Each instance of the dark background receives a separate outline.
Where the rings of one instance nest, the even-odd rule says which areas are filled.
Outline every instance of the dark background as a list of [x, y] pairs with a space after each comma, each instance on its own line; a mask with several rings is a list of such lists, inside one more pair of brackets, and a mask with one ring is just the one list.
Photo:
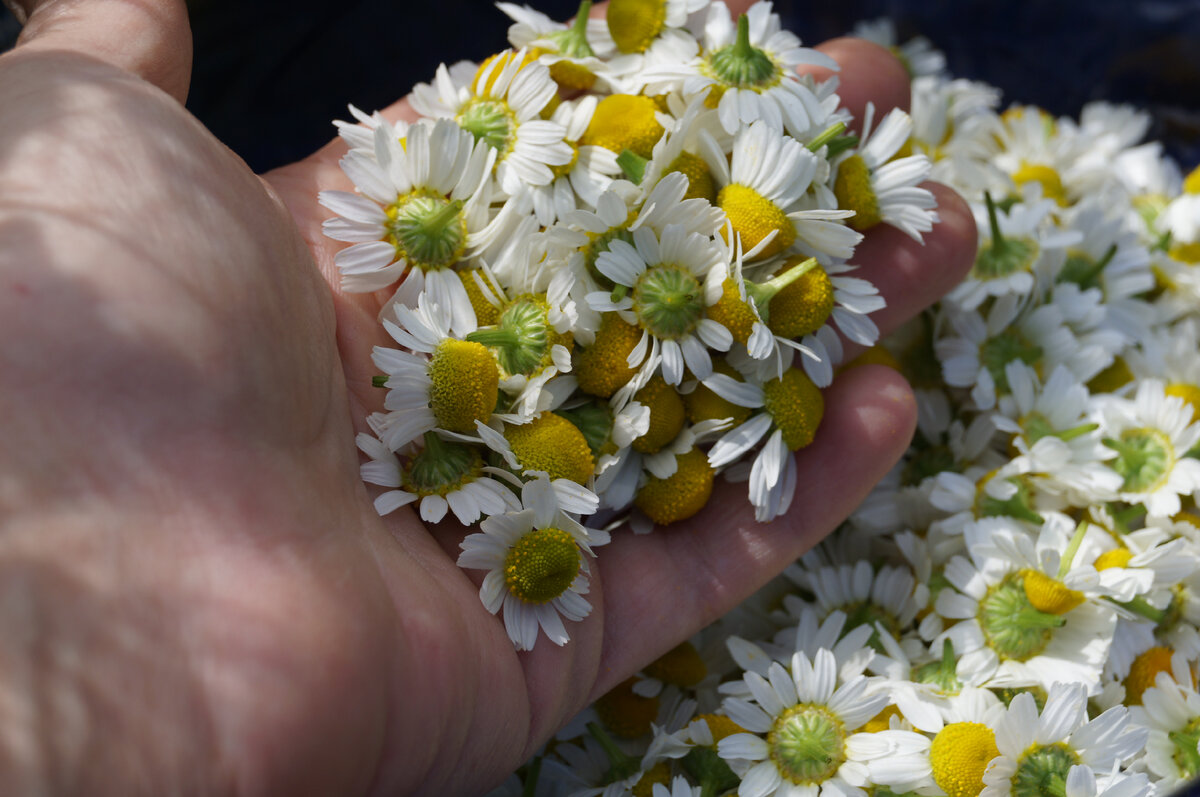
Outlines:
[[[346, 0], [336, 3], [307, 0], [191, 0], [195, 61], [189, 108], [258, 171], [303, 157], [333, 136], [332, 118], [347, 118], [348, 101], [370, 112], [405, 94], [414, 82], [430, 80], [439, 61], [477, 60], [506, 46], [507, 17], [483, 0]], [[788, 27], [810, 45], [850, 30], [856, 21], [890, 15], [896, 22], [903, 39], [921, 32], [945, 52], [953, 75], [985, 80], [1002, 88], [1007, 102], [1037, 103], [1056, 114], [1076, 115], [1083, 103], [1093, 99], [1130, 102], [1153, 112], [1155, 123], [1150, 137], [1163, 140], [1186, 170], [1200, 161], [1200, 0], [1041, 0], [994, 2], [975, 0], [781, 0], [774, 5]], [[530, 4], [560, 20], [574, 13], [576, 0], [530, 0]], [[11, 45], [19, 28], [0, 6], [0, 51]]]

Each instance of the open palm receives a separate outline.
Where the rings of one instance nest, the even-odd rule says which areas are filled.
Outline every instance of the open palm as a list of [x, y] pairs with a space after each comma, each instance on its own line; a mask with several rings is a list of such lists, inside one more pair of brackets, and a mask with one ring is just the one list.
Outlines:
[[[339, 143], [259, 179], [182, 108], [190, 52], [182, 6], [115, 0], [60, 0], [40, 5], [16, 50], [0, 58], [0, 393], [0, 631], [9, 642], [0, 649], [0, 790], [4, 793], [207, 793], [336, 794], [481, 791], [520, 763], [566, 719], [649, 660], [726, 611], [828, 532], [900, 455], [910, 437], [915, 406], [904, 380], [885, 368], [847, 371], [826, 393], [828, 412], [815, 442], [800, 455], [798, 493], [790, 515], [759, 526], [738, 485], [724, 485], [695, 520], [642, 538], [618, 531], [593, 568], [589, 598], [595, 608], [562, 649], [542, 641], [532, 653], [515, 653], [501, 623], [481, 607], [472, 575], [453, 564], [463, 528], [425, 528], [407, 508], [381, 520], [358, 476], [355, 428], [382, 397], [370, 387], [370, 347], [384, 341], [376, 319], [380, 297], [342, 294], [331, 260], [339, 245], [321, 237], [317, 191], [349, 188], [338, 167]], [[893, 230], [871, 234], [857, 259], [889, 301], [877, 319], [884, 333], [932, 301], [958, 278], [974, 248], [972, 217], [949, 192], [939, 190], [941, 222], [923, 250]], [[844, 65], [842, 94], [853, 109], [872, 97], [882, 108], [907, 101], [904, 72], [882, 49], [840, 40], [827, 48]]]

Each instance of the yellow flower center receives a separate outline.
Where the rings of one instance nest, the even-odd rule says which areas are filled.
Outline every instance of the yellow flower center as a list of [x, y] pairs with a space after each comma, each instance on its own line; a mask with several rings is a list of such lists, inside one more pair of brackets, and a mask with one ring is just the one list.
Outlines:
[[683, 199], [702, 198], [712, 203], [715, 199], [716, 194], [715, 185], [712, 175], [705, 161], [700, 156], [684, 151], [679, 154], [665, 169], [664, 173], [678, 172], [684, 174], [688, 179], [688, 189]]
[[610, 732], [619, 737], [632, 739], [648, 734], [651, 730], [651, 725], [657, 717], [659, 706], [659, 697], [643, 697], [633, 692], [634, 678], [629, 678], [598, 699], [593, 706], [602, 723]]
[[624, 321], [616, 313], [604, 313], [601, 319], [601, 324], [595, 335], [594, 343], [587, 347], [577, 347], [574, 352], [573, 370], [581, 390], [592, 395], [607, 398], [628, 382], [638, 371], [628, 366], [627, 359], [643, 333], [641, 329]]
[[664, 760], [658, 762], [642, 773], [637, 782], [631, 790], [632, 797], [652, 797], [654, 785], [666, 786], [670, 784], [672, 775], [669, 761]]
[[489, 289], [494, 297], [499, 298], [500, 294], [495, 285], [481, 269], [464, 269], [456, 272], [466, 292], [475, 314], [478, 326], [493, 326], [499, 322], [500, 314], [500, 307], [491, 303], [484, 295], [475, 278], [476, 274]]
[[666, 383], [662, 376], [656, 375], [650, 379], [644, 387], [635, 394], [635, 400], [646, 406], [650, 412], [649, 428], [645, 434], [635, 439], [631, 445], [634, 450], [644, 454], [653, 454], [672, 441], [682, 429], [685, 421], [685, 411], [682, 399], [674, 388]]
[[474, 433], [476, 420], [486, 420], [495, 409], [498, 393], [498, 373], [495, 361], [488, 349], [481, 344], [449, 338], [438, 344], [429, 363], [428, 372], [431, 384], [430, 393], [430, 405], [440, 428], [460, 433]]
[[603, 147], [619, 154], [627, 148], [642, 158], [650, 159], [654, 146], [665, 132], [655, 115], [658, 107], [651, 97], [623, 94], [615, 94], [604, 98], [598, 103], [591, 120], [579, 144]]
[[556, 528], [533, 529], [521, 537], [513, 546], [505, 557], [503, 569], [506, 586], [513, 595], [529, 604], [544, 604], [563, 594], [570, 586], [578, 574], [581, 566], [581, 556], [577, 545], [568, 532]]
[[[502, 71], [513, 61], [517, 54], [515, 50], [508, 49], [487, 58], [481, 63], [472, 81], [472, 86], [477, 97], [491, 97], [496, 80]], [[539, 52], [533, 49], [527, 49], [522, 57], [519, 69], [523, 69], [530, 64], [536, 62]]]
[[610, 33], [619, 50], [626, 53], [637, 53], [644, 52], [662, 31], [665, 25], [667, 5], [666, 0], [611, 0], [606, 11], [606, 19]]
[[1086, 600], [1082, 592], [1070, 589], [1060, 582], [1037, 570], [1025, 570], [1023, 584], [1026, 595], [1030, 603], [1038, 610], [1055, 615], [1063, 615], [1082, 604]]
[[1099, 555], [1094, 562], [1094, 567], [1097, 571], [1115, 568], [1122, 568], [1126, 567], [1132, 558], [1132, 552], [1124, 548], [1115, 548]]
[[1034, 182], [1040, 183], [1043, 189], [1043, 194], [1046, 198], [1054, 200], [1061, 207], [1066, 207], [1069, 203], [1065, 188], [1059, 174], [1051, 167], [1038, 164], [1024, 164], [1011, 176], [1018, 189], [1027, 183]]
[[[831, 314], [835, 304], [834, 289], [829, 275], [818, 265], [784, 287], [769, 301], [767, 323], [773, 333], [782, 337], [797, 339], [805, 335], [814, 333], [822, 327]], [[780, 272], [784, 271], [803, 261], [802, 257], [787, 259]]]
[[860, 728], [860, 732], [873, 733], [889, 730], [891, 717], [898, 716], [903, 716], [899, 710], [895, 705], [887, 705], [881, 712], [871, 719]]
[[799, 450], [812, 442], [823, 415], [824, 407], [822, 393], [801, 369], [793, 368], [784, 373], [782, 378], [772, 380], [764, 384], [764, 407], [782, 433], [783, 441], [791, 451]]
[[1087, 388], [1092, 394], [1111, 393], [1128, 384], [1135, 378], [1126, 361], [1120, 357], [1116, 357], [1113, 363], [1090, 380], [1087, 384]]
[[1192, 419], [1195, 419], [1200, 411], [1200, 387], [1187, 383], [1171, 383], [1165, 389], [1166, 395], [1180, 398], [1189, 406], [1192, 411]]
[[1177, 261], [1193, 265], [1200, 264], [1200, 241], [1186, 243], [1180, 243], [1173, 245], [1169, 251], [1170, 257]]
[[544, 471], [553, 479], [565, 478], [583, 485], [593, 473], [594, 461], [586, 439], [576, 426], [566, 419], [552, 413], [543, 413], [532, 421], [523, 425], [506, 426], [504, 433], [518, 462], [526, 469]]
[[1135, 658], [1124, 681], [1126, 696], [1125, 705], [1141, 705], [1144, 691], [1154, 686], [1158, 673], [1163, 672], [1172, 675], [1171, 660], [1173, 651], [1168, 647], [1156, 646], [1148, 649]]
[[1200, 194], [1200, 166], [1196, 166], [1187, 176], [1183, 182], [1183, 192], [1189, 194]]
[[725, 738], [731, 735], [745, 732], [747, 731], [727, 716], [714, 714], [700, 714], [695, 719], [703, 720], [708, 727], [715, 745]]
[[883, 222], [876, 195], [871, 183], [871, 172], [864, 159], [859, 155], [852, 155], [839, 165], [834, 190], [840, 208], [855, 211], [855, 215], [847, 220], [848, 225], [857, 231], [865, 231]]
[[960, 722], [947, 725], [935, 736], [930, 749], [930, 761], [935, 782], [949, 797], [976, 797], [983, 789], [983, 775], [988, 763], [999, 755], [994, 733], [986, 724], [972, 722]]
[[[688, 421], [694, 424], [702, 421], [732, 418], [735, 426], [750, 417], [752, 410], [732, 403], [721, 397], [702, 384], [698, 384], [692, 392], [683, 396]], [[714, 372], [723, 374], [739, 381], [744, 381], [741, 375], [722, 358], [713, 358]]]
[[559, 60], [549, 66], [550, 75], [563, 91], [570, 93], [590, 91], [596, 82], [596, 75], [588, 69], [580, 64], [567, 60]]
[[714, 474], [706, 455], [698, 449], [694, 448], [687, 452], [676, 456], [677, 471], [665, 480], [650, 474], [646, 483], [636, 494], [634, 504], [654, 522], [662, 526], [692, 517], [704, 508], [712, 493]]
[[745, 250], [750, 250], [774, 230], [777, 234], [754, 259], [758, 260], [768, 258], [785, 250], [795, 241], [796, 235], [794, 226], [782, 209], [751, 188], [736, 183], [724, 186], [718, 194], [716, 204], [724, 210], [735, 233], [739, 235]]
[[758, 319], [748, 302], [740, 297], [737, 282], [730, 276], [723, 281], [721, 298], [714, 304], [706, 308], [706, 313], [709, 318], [725, 326], [737, 342], [746, 344], [753, 330], [753, 326]]
[[685, 641], [651, 663], [644, 671], [646, 675], [668, 684], [683, 687], [692, 687], [702, 681], [707, 674], [707, 668], [700, 654], [690, 642]]

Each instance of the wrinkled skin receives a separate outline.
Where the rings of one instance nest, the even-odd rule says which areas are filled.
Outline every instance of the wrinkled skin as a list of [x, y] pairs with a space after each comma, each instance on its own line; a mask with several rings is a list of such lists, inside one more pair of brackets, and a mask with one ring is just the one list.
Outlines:
[[[831, 530], [900, 456], [912, 433], [915, 403], [898, 374], [876, 366], [848, 370], [826, 393], [828, 414], [813, 445], [799, 454], [799, 488], [792, 512], [771, 525], [755, 524], [742, 485], [721, 485], [710, 506], [691, 522], [641, 538], [619, 531], [593, 567], [590, 618], [569, 626], [572, 642], [560, 649], [542, 639], [532, 653], [516, 654], [499, 621], [479, 605], [478, 576], [453, 564], [463, 528], [425, 528], [408, 508], [379, 519], [359, 475], [353, 433], [382, 397], [370, 387], [369, 349], [383, 340], [375, 318], [381, 297], [344, 295], [331, 260], [339, 245], [321, 237], [317, 190], [351, 188], [337, 167], [340, 143], [260, 179], [181, 107], [190, 68], [190, 41], [182, 3], [151, 0], [51, 0], [35, 7], [18, 48], [0, 58], [0, 518], [0, 792], [7, 794], [453, 794], [482, 792], [523, 761], [565, 720], [636, 669], [726, 611]], [[872, 232], [860, 250], [861, 274], [879, 284], [890, 305], [876, 317], [885, 333], [935, 299], [960, 277], [974, 249], [974, 224], [959, 199], [939, 187], [942, 220], [923, 249], [891, 229]], [[843, 64], [843, 95], [857, 112], [870, 97], [883, 109], [908, 101], [903, 71], [886, 51], [842, 39], [823, 48]]]

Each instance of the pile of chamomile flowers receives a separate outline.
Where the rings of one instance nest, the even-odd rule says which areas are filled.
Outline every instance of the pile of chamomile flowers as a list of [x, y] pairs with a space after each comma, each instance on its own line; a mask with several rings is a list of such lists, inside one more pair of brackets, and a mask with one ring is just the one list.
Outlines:
[[[324, 193], [328, 236], [350, 243], [336, 258], [347, 290], [385, 292], [381, 322], [398, 345], [374, 351], [385, 405], [358, 440], [381, 514], [413, 502], [424, 520], [480, 525], [463, 540], [459, 565], [486, 573], [479, 597], [503, 621], [517, 649], [569, 641], [568, 622], [586, 617], [589, 564], [618, 524], [663, 534], [704, 507], [716, 478], [744, 482], [760, 522], [787, 512], [796, 483], [791, 453], [812, 442], [835, 371], [871, 361], [905, 374], [918, 398], [918, 432], [904, 457], [843, 526], [751, 599], [598, 700], [496, 791], [500, 794], [570, 795], [900, 797], [907, 795], [1105, 797], [1167, 794], [1200, 775], [1200, 508], [1200, 170], [1185, 173], [1145, 137], [1150, 119], [1135, 109], [1094, 102], [1074, 121], [1021, 105], [1003, 109], [996, 89], [947, 75], [943, 57], [924, 39], [898, 44], [886, 22], [855, 31], [893, 49], [912, 74], [912, 108], [853, 121], [839, 103], [837, 83], [796, 76], [799, 65], [832, 66], [782, 27], [766, 2], [737, 19], [710, 0], [613, 0], [605, 18], [563, 24], [506, 2], [512, 48], [477, 64], [443, 67], [411, 99], [422, 120], [407, 126], [364, 114], [338, 126], [350, 150], [341, 164], [358, 191]], [[886, 223], [919, 240], [938, 220], [926, 178], [953, 186], [975, 210], [980, 243], [972, 271], [943, 301], [880, 342], [871, 317], [883, 298], [853, 271], [862, 231]], [[844, 341], [869, 349], [845, 363]]]

